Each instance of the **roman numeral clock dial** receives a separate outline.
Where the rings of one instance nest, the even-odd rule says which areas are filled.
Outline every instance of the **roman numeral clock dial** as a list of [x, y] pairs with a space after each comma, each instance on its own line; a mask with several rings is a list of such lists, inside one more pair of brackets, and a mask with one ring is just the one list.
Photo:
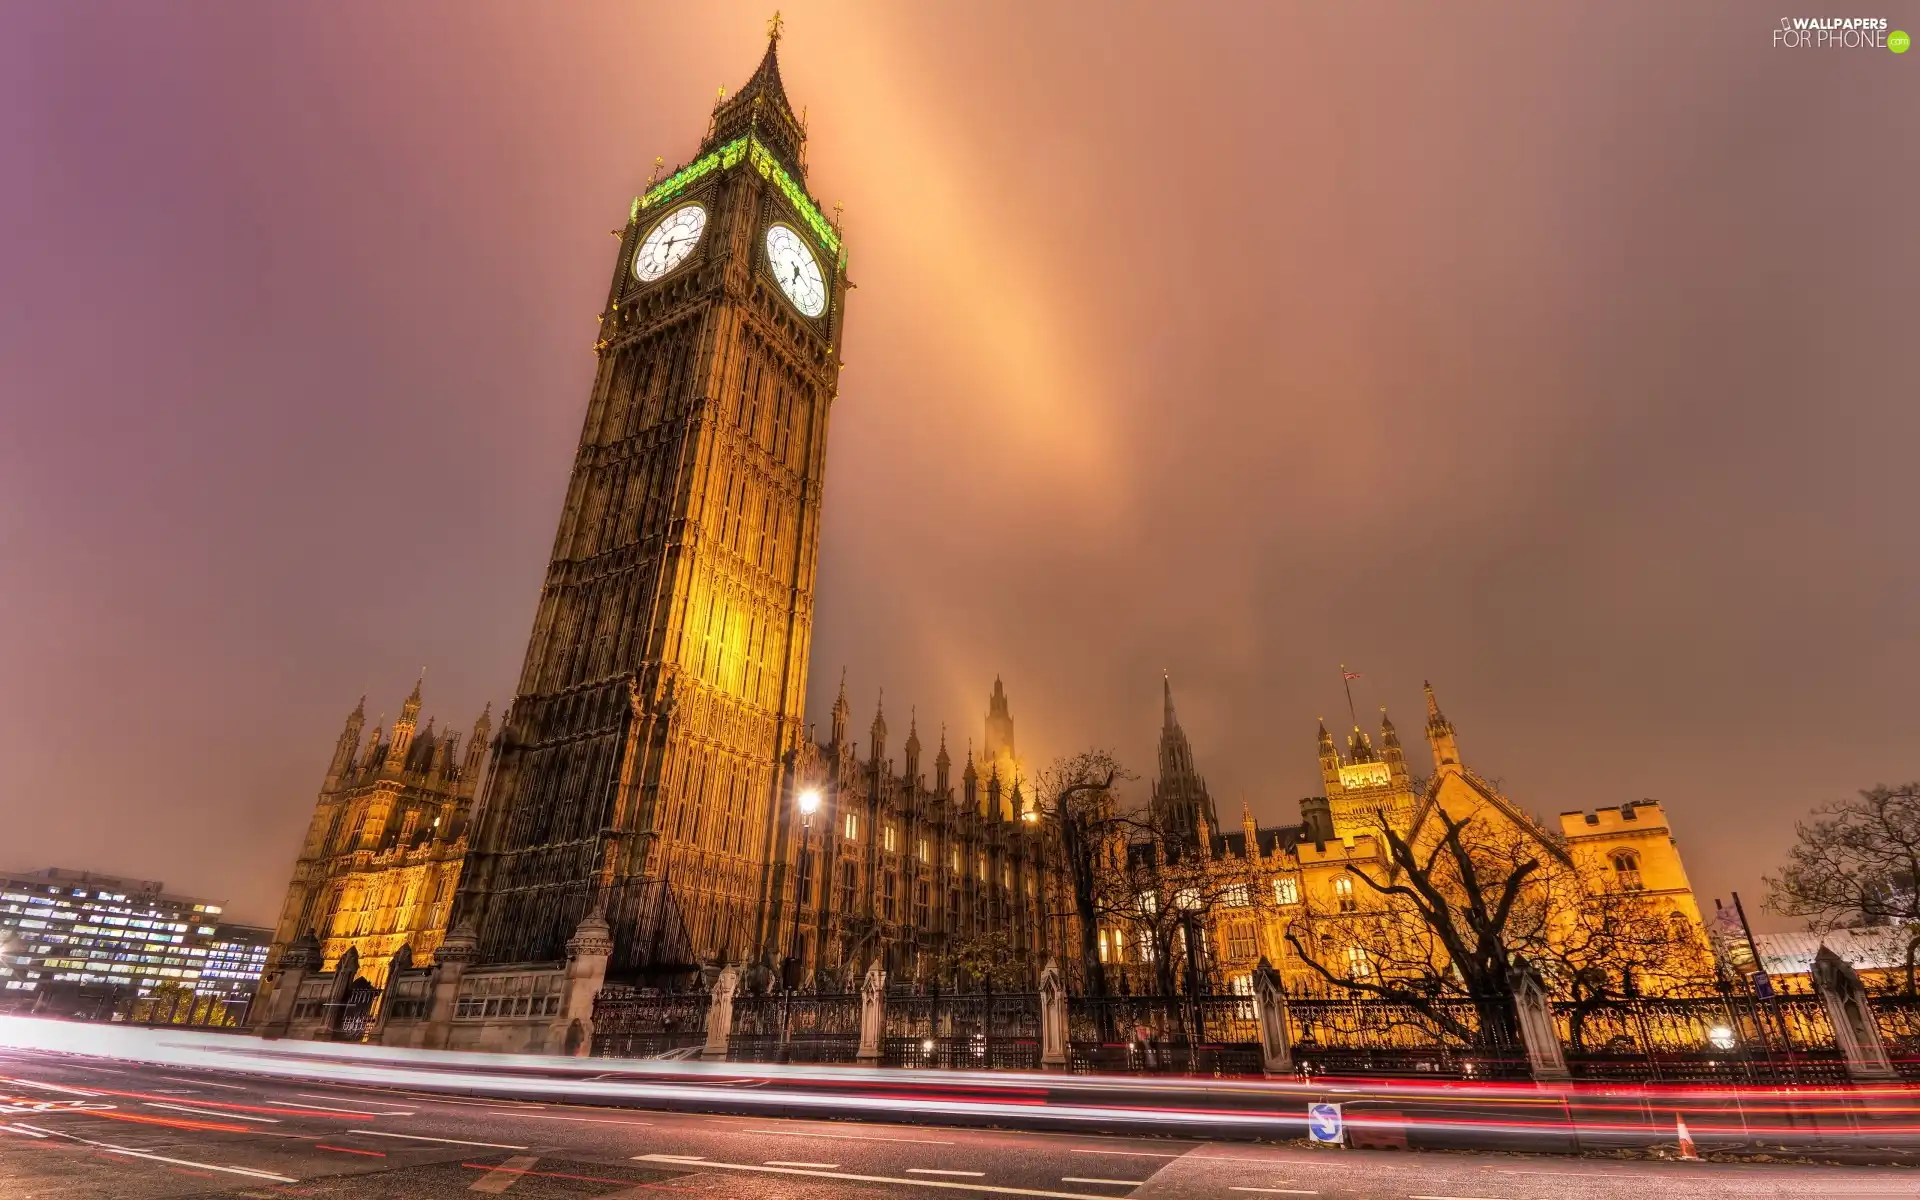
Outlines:
[[817, 318], [825, 311], [827, 300], [826, 286], [822, 272], [813, 253], [796, 231], [786, 225], [777, 224], [770, 226], [765, 237], [769, 267], [783, 292], [801, 313], [810, 318]]
[[633, 272], [638, 280], [645, 283], [660, 279], [684, 261], [697, 245], [707, 222], [707, 212], [700, 204], [688, 204], [672, 212], [648, 233], [635, 256]]

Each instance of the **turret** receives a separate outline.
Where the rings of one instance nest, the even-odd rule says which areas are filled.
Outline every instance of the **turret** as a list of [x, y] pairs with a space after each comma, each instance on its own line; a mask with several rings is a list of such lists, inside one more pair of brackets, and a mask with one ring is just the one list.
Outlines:
[[910, 786], [917, 789], [920, 775], [919, 771], [921, 744], [917, 734], [917, 708], [910, 710], [910, 723], [909, 732], [904, 747], [905, 776]]
[[1324, 796], [1302, 798], [1300, 808], [1307, 839], [1320, 845], [1334, 840], [1334, 834], [1330, 800]]
[[946, 745], [945, 728], [943, 724], [939, 746], [935, 760], [935, 793], [945, 795], [949, 787], [949, 773], [951, 761]]
[[1318, 730], [1318, 754], [1325, 792], [1330, 795], [1339, 789], [1339, 771], [1342, 761], [1330, 733], [1321, 718]]
[[1242, 813], [1242, 829], [1244, 840], [1244, 856], [1250, 860], [1259, 858], [1258, 835], [1257, 824], [1246, 801], [1243, 798]]
[[1356, 724], [1348, 738], [1349, 752], [1349, 761], [1353, 763], [1361, 763], [1378, 761], [1369, 737]]
[[1427, 729], [1427, 738], [1432, 749], [1437, 773], [1458, 768], [1460, 760], [1454, 728], [1439, 708], [1435, 694], [1429, 681], [1424, 686], [1428, 712]]
[[471, 739], [468, 744], [461, 776], [469, 784], [476, 780], [485, 756], [491, 744], [492, 723], [490, 719], [490, 702], [483, 708], [483, 712], [475, 721]]
[[1383, 705], [1381, 723], [1381, 757], [1389, 767], [1393, 785], [1397, 788], [1405, 788], [1409, 779], [1409, 773], [1396, 729]]
[[850, 711], [846, 693], [846, 674], [844, 666], [838, 695], [831, 711], [831, 745], [837, 748], [844, 748], [847, 743], [847, 723]]
[[324, 790], [333, 791], [351, 768], [364, 724], [364, 705], [364, 694], [346, 720], [345, 726], [336, 744], [336, 748], [327, 773]]
[[885, 749], [887, 733], [887, 726], [884, 719], [884, 691], [882, 688], [874, 720], [870, 728], [870, 761], [878, 768], [885, 758]]
[[406, 756], [411, 747], [421, 705], [421, 686], [424, 676], [424, 671], [403, 706], [402, 713], [393, 726], [391, 743], [386, 756], [386, 764], [391, 767], [404, 767]]
[[997, 763], [991, 766], [991, 773], [987, 786], [987, 816], [990, 821], [997, 822], [1003, 819], [1002, 798], [1002, 787]]
[[371, 734], [367, 741], [360, 765], [363, 773], [374, 770], [380, 761], [384, 748], [382, 744], [384, 713], [375, 724]]
[[981, 812], [978, 791], [978, 774], [974, 758], [971, 740], [969, 740], [966, 763], [963, 769], [963, 799], [966, 810], [977, 815]]

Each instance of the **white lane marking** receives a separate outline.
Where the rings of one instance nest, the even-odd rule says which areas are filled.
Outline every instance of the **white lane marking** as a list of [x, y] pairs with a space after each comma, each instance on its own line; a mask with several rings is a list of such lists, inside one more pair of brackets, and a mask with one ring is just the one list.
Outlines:
[[1590, 1173], [1538, 1170], [1500, 1170], [1496, 1173], [1508, 1175], [1527, 1175], [1594, 1178], [1634, 1179], [1641, 1177], [1626, 1173]]
[[340, 1114], [374, 1117], [389, 1116], [412, 1116], [414, 1112], [382, 1112], [359, 1109], [351, 1109], [303, 1104], [287, 1101], [273, 1101], [268, 1102], [276, 1107], [292, 1108]]
[[1097, 1177], [1062, 1177], [1062, 1182], [1096, 1184], [1131, 1187], [1144, 1185], [1145, 1181], [1103, 1178]]
[[650, 1154], [633, 1156], [634, 1161], [667, 1163], [712, 1169], [815, 1177], [858, 1182], [905, 1184], [925, 1189], [942, 1189], [989, 1194], [1040, 1197], [1049, 1200], [1111, 1200], [1110, 1195], [1055, 1191], [976, 1183], [964, 1183], [940, 1179], [896, 1177], [803, 1169], [716, 1162], [682, 1156]]
[[514, 1145], [415, 1135], [373, 1130], [352, 1129], [345, 1132], [349, 1134], [468, 1146], [517, 1150], [527, 1150], [528, 1146]]
[[1190, 1156], [1161, 1152], [1110, 1150], [1072, 1149], [1069, 1151], [1075, 1154], [1117, 1156], [1180, 1158]]
[[949, 1140], [922, 1139], [822, 1133], [792, 1130], [758, 1129], [745, 1129], [738, 1132], [801, 1137], [808, 1137], [832, 1139], [907, 1143], [912, 1144], [952, 1145], [956, 1143]]
[[970, 1177], [979, 1178], [984, 1176], [985, 1172], [942, 1169], [912, 1168], [907, 1168], [906, 1173], [911, 1174]]
[[475, 1192], [494, 1194], [503, 1193], [520, 1180], [526, 1171], [539, 1161], [538, 1157], [521, 1155], [511, 1157], [488, 1171], [467, 1190]]
[[1230, 1186], [1228, 1190], [1241, 1192], [1275, 1194], [1308, 1195], [1320, 1195], [1317, 1190], [1275, 1187]]
[[840, 1165], [836, 1163], [828, 1163], [782, 1160], [768, 1160], [762, 1165], [780, 1167], [791, 1167], [814, 1168], [829, 1170], [838, 1170]]
[[158, 1078], [174, 1081], [234, 1090], [251, 1090], [243, 1086], [214, 1082], [207, 1080], [168, 1076], [158, 1076]]
[[634, 1120], [579, 1117], [530, 1113], [524, 1115], [522, 1119], [545, 1119], [571, 1122], [592, 1123], [612, 1125], [627, 1125], [651, 1127], [657, 1126], [655, 1122]]
[[35, 1128], [37, 1132], [77, 1142], [113, 1154], [174, 1165], [228, 1173], [287, 1184], [298, 1183], [298, 1179], [270, 1172], [235, 1166], [226, 1166], [164, 1156], [103, 1142], [82, 1138], [72, 1134]]
[[89, 1097], [97, 1097], [103, 1094], [97, 1091], [92, 1091], [53, 1084], [44, 1083], [28, 1079], [0, 1077], [0, 1082], [74, 1095]]
[[[320, 1094], [296, 1093], [294, 1094], [306, 1099], [321, 1099], [364, 1107], [368, 1100], [361, 1097], [340, 1097]], [[395, 1112], [390, 1115], [414, 1115], [413, 1110]], [[390, 1109], [398, 1108], [393, 1102], [375, 1101], [387, 1104]], [[304, 1105], [292, 1105], [296, 1107], [313, 1107]], [[360, 1111], [359, 1109], [340, 1111]]]
[[29, 1127], [0, 1124], [0, 1131], [17, 1133], [34, 1138], [43, 1139], [50, 1135], [36, 1131]]
[[163, 1102], [143, 1102], [145, 1106], [209, 1116], [261, 1123], [280, 1123], [277, 1119], [265, 1117], [253, 1116]]

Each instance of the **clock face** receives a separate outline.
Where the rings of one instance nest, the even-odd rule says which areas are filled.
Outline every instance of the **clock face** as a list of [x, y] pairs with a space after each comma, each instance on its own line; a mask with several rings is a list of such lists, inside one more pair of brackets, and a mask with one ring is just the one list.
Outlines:
[[825, 310], [827, 302], [826, 285], [818, 262], [804, 240], [793, 229], [776, 223], [767, 230], [766, 243], [769, 265], [779, 285], [788, 298], [802, 314], [810, 318], [819, 317]]
[[635, 257], [633, 274], [642, 282], [652, 282], [664, 276], [680, 264], [697, 245], [707, 221], [707, 211], [698, 204], [688, 204], [672, 212], [646, 235]]

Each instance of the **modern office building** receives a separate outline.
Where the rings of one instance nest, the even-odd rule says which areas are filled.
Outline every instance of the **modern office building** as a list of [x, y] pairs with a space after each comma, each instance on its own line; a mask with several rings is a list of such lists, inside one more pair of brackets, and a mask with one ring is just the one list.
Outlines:
[[[54, 995], [137, 997], [169, 983], [197, 991], [216, 944], [221, 944], [220, 903], [166, 893], [162, 883], [58, 868], [0, 873], [0, 1008], [43, 1007]], [[229, 964], [239, 961], [259, 973], [250, 952], [232, 950], [220, 954], [220, 991], [227, 992]]]
[[265, 968], [274, 932], [269, 928], [220, 923], [208, 949], [196, 990], [204, 994], [213, 994], [228, 998], [244, 998], [252, 995], [258, 987]]

